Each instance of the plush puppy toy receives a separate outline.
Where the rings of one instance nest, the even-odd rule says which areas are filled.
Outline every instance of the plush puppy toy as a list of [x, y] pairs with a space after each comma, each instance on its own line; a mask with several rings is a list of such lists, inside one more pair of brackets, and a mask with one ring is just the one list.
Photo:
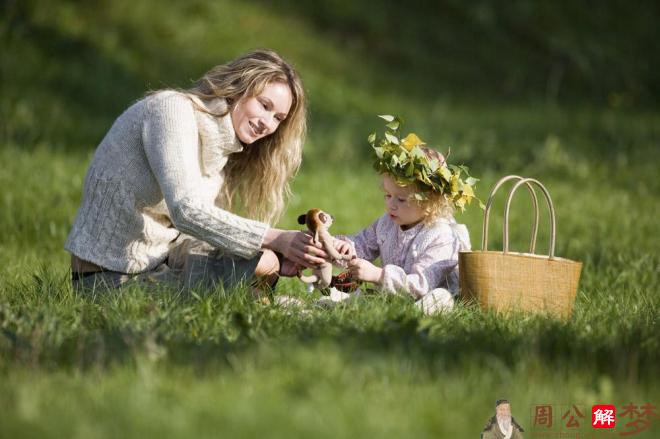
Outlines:
[[334, 239], [328, 231], [333, 222], [333, 217], [327, 213], [319, 209], [314, 208], [303, 214], [298, 217], [298, 224], [306, 224], [309, 230], [313, 235], [315, 243], [321, 243], [326, 253], [331, 257], [331, 261], [327, 261], [317, 268], [313, 270], [313, 274], [310, 276], [299, 275], [301, 281], [308, 285], [308, 290], [313, 290], [314, 287], [324, 290], [330, 286], [332, 278], [332, 261], [341, 261], [353, 259], [354, 255], [343, 255], [337, 252], [334, 246]]

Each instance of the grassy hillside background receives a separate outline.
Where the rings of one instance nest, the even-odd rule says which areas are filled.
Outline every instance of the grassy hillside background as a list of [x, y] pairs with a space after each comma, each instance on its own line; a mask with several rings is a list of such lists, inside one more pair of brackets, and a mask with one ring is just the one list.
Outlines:
[[[497, 398], [510, 398], [516, 418], [530, 431], [530, 412], [537, 403], [586, 407], [596, 403], [660, 403], [658, 318], [660, 245], [658, 164], [660, 145], [657, 26], [660, 7], [653, 1], [553, 2], [438, 1], [425, 5], [401, 2], [295, 1], [12, 1], [0, 6], [0, 437], [279, 436], [477, 437]], [[68, 256], [62, 248], [79, 202], [84, 174], [94, 149], [117, 115], [147, 91], [164, 87], [186, 87], [211, 67], [256, 47], [272, 47], [298, 67], [308, 92], [310, 124], [303, 168], [293, 184], [294, 196], [280, 227], [294, 227], [297, 214], [318, 205], [335, 213], [335, 232], [352, 232], [368, 224], [382, 212], [381, 197], [370, 164], [366, 135], [382, 126], [375, 114], [396, 113], [406, 119], [406, 127], [468, 167], [481, 179], [476, 192], [483, 199], [497, 178], [512, 173], [537, 177], [550, 188], [558, 212], [557, 254], [585, 262], [574, 315], [568, 323], [524, 315], [501, 318], [464, 305], [447, 316], [423, 317], [404, 298], [371, 298], [331, 311], [317, 309], [295, 281], [280, 282], [277, 292], [299, 294], [308, 304], [305, 314], [245, 300], [241, 292], [200, 291], [193, 297], [133, 290], [92, 301], [73, 295], [67, 280]], [[528, 200], [523, 196], [514, 202], [512, 246], [523, 249], [529, 234]], [[480, 246], [482, 213], [474, 207], [456, 218], [468, 225], [474, 247]], [[501, 219], [494, 213], [490, 247], [501, 246]], [[547, 221], [544, 217], [538, 247], [547, 252]], [[658, 437], [657, 420], [648, 431], [632, 437]]]

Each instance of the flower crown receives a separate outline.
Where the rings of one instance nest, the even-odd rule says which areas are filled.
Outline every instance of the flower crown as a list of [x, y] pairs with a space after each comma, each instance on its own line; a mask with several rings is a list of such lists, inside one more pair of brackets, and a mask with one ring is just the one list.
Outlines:
[[[374, 168], [380, 173], [386, 173], [392, 176], [399, 185], [406, 185], [417, 183], [422, 191], [414, 194], [416, 200], [427, 200], [429, 192], [434, 192], [442, 194], [455, 207], [463, 212], [475, 196], [473, 188], [478, 179], [469, 176], [468, 168], [463, 165], [457, 166], [447, 164], [446, 159], [442, 161], [428, 156], [420, 147], [427, 145], [414, 133], [410, 133], [404, 139], [400, 138], [400, 128], [403, 122], [400, 118], [390, 115], [378, 115], [386, 122], [386, 130], [382, 139], [378, 139], [376, 133], [369, 134], [368, 141], [376, 154]], [[483, 204], [478, 199], [480, 207], [484, 208]], [[461, 174], [465, 174], [466, 178], [461, 178]]]

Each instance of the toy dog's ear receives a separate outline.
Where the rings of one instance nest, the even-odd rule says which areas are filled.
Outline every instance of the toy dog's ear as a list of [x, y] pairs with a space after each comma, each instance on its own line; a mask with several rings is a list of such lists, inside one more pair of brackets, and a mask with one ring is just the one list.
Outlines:
[[297, 219], [298, 224], [302, 225], [306, 224], [306, 214], [301, 214]]

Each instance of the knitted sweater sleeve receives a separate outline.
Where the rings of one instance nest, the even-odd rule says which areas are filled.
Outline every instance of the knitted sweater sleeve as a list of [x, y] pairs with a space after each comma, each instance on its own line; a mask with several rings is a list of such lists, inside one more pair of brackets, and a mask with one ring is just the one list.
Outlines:
[[155, 100], [149, 104], [142, 126], [142, 141], [149, 165], [161, 189], [173, 223], [178, 230], [231, 253], [246, 258], [254, 257], [260, 250], [268, 225], [264, 223], [243, 218], [215, 206], [212, 200], [206, 200], [199, 197], [197, 189], [202, 185], [202, 173], [200, 165], [199, 136], [193, 107], [188, 99], [178, 94], [164, 99]]

